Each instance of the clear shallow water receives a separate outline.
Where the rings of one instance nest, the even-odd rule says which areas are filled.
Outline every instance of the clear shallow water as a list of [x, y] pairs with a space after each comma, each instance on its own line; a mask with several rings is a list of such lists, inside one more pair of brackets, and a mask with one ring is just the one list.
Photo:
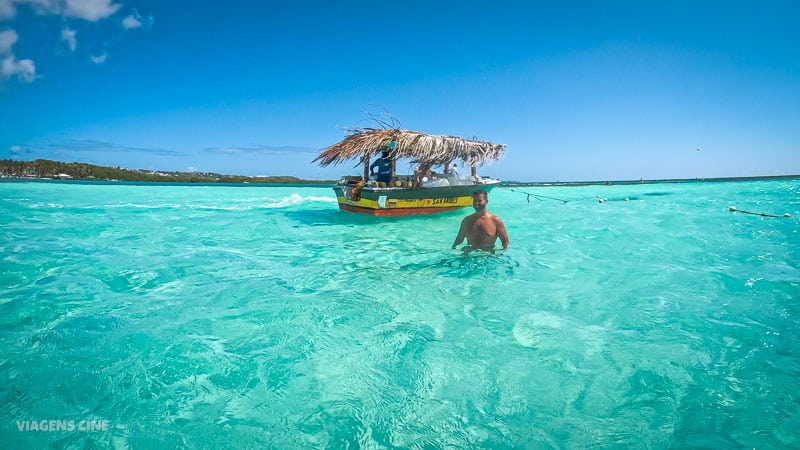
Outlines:
[[[800, 440], [800, 180], [537, 188], [519, 190], [570, 200], [565, 204], [550, 200], [538, 201], [500, 187], [491, 193], [489, 207], [506, 221], [512, 249], [503, 255], [463, 258], [449, 247], [466, 210], [433, 217], [377, 219], [339, 212], [330, 188], [82, 185], [57, 183], [0, 183], [0, 440], [7, 447], [223, 448], [228, 447], [317, 448], [602, 448], [613, 447], [798, 448]], [[108, 431], [19, 431], [19, 420], [108, 420]], [[792, 219], [756, 217], [727, 211], [732, 204], [741, 210], [792, 215]]]

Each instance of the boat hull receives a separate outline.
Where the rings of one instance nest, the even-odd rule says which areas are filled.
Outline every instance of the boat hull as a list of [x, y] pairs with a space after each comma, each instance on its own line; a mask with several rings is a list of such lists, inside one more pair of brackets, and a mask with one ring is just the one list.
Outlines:
[[360, 187], [356, 185], [336, 185], [334, 189], [340, 209], [345, 211], [376, 216], [400, 216], [433, 214], [456, 210], [462, 208], [472, 206], [472, 194], [477, 190], [489, 191], [499, 184], [499, 180], [490, 180], [484, 183], [476, 184], [438, 187], [386, 188]]

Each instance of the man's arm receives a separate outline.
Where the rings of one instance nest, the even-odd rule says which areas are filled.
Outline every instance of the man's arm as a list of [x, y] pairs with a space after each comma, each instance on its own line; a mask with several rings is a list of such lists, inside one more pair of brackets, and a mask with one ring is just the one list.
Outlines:
[[458, 244], [459, 245], [465, 239], [466, 235], [466, 229], [465, 225], [466, 219], [464, 219], [461, 224], [460, 227], [459, 231], [455, 240], [452, 246], [454, 250]]
[[507, 232], [505, 226], [503, 222], [499, 217], [495, 216], [495, 221], [496, 225], [497, 235], [500, 239], [502, 246], [503, 250], [507, 249], [509, 244], [509, 240]]

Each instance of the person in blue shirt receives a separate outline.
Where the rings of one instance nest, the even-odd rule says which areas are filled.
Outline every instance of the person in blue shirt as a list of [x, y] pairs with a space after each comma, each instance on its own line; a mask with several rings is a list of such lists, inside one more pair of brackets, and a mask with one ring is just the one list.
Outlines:
[[390, 157], [390, 153], [388, 150], [384, 150], [380, 158], [379, 158], [374, 162], [370, 165], [370, 171], [376, 174], [377, 182], [389, 183], [391, 182], [392, 174], [392, 161]]

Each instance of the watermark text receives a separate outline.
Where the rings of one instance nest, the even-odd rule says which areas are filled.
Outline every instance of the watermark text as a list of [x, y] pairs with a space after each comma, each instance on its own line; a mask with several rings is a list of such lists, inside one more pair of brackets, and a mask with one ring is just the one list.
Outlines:
[[49, 419], [47, 420], [16, 420], [17, 429], [21, 432], [70, 432], [74, 431], [89, 432], [109, 432], [109, 420], [99, 419], [76, 420], [70, 419], [65, 420], [55, 419]]

